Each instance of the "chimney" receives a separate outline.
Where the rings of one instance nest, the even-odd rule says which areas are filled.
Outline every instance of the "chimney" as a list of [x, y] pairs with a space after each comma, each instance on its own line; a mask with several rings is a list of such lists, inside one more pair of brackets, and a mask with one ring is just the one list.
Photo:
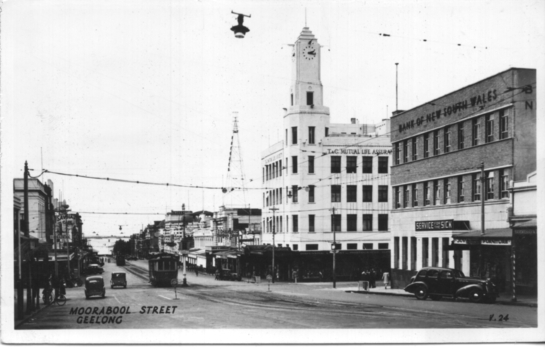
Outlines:
[[355, 118], [351, 118], [351, 124], [357, 124], [358, 122], [359, 121]]

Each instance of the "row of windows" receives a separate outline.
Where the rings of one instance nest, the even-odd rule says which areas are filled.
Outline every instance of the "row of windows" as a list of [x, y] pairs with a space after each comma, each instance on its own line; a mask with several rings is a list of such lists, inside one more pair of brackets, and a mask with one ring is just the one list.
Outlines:
[[[307, 142], [312, 145], [315, 144], [316, 140], [316, 127], [314, 126], [309, 126], [308, 129], [308, 135]], [[294, 126], [296, 127], [291, 127], [291, 144], [293, 145], [297, 145], [298, 143], [298, 127]], [[288, 145], [288, 129], [286, 129], [285, 132], [285, 144]], [[329, 133], [329, 128], [325, 126], [324, 132], [324, 136], [327, 137]]]
[[468, 202], [481, 200], [483, 182], [484, 184], [484, 200], [509, 198], [509, 169], [502, 169], [497, 171], [490, 171], [485, 173], [485, 178], [481, 179], [480, 173], [439, 180], [429, 181], [421, 183], [394, 187], [394, 208], [402, 208], [433, 205], [437, 205]]
[[[504, 109], [497, 112], [478, 117], [423, 134], [409, 139], [394, 143], [394, 153], [395, 165], [433, 156], [439, 155], [442, 149], [443, 154], [448, 153], [454, 150], [461, 150], [469, 147], [504, 139], [509, 138], [509, 109]], [[422, 152], [419, 157], [419, 151]]]
[[[312, 91], [307, 91], [306, 94], [306, 105], [311, 106], [315, 105], [314, 104], [314, 92]], [[290, 98], [291, 106], [295, 105], [294, 104], [294, 97], [293, 93], [291, 93]]]
[[[331, 231], [340, 232], [358, 232], [358, 214], [346, 214], [346, 226], [344, 231], [341, 224], [342, 214], [335, 214], [331, 216]], [[277, 216], [272, 220], [263, 219], [263, 227], [265, 227], [267, 232], [282, 232], [283, 223], [282, 222], [283, 216]], [[299, 216], [296, 214], [286, 215], [286, 227], [288, 232], [289, 230], [290, 216], [291, 216], [291, 232], [295, 233], [299, 233]], [[363, 214], [362, 217], [361, 231], [373, 231], [373, 214]], [[388, 214], [378, 214], [378, 231], [388, 231]], [[316, 232], [315, 219], [315, 215], [311, 213], [308, 217], [308, 232], [312, 233]]]
[[[373, 156], [363, 156], [361, 165], [362, 173], [367, 174], [373, 174]], [[358, 156], [346, 156], [346, 173], [357, 173], [358, 163]], [[379, 174], [388, 174], [389, 167], [388, 160], [389, 157], [385, 156], [379, 156], [378, 159], [378, 170], [377, 168]], [[342, 163], [342, 156], [331, 156], [331, 173], [341, 173]]]
[[[268, 191], [263, 194], [263, 206], [266, 207], [274, 205], [281, 204], [283, 199], [282, 188]], [[346, 202], [351, 203], [358, 202], [358, 185], [346, 185]], [[361, 202], [373, 202], [373, 185], [361, 185]], [[331, 185], [331, 202], [343, 202], [342, 185]], [[286, 192], [288, 196], [286, 199], [287, 204], [290, 195], [293, 203], [299, 203], [299, 193], [300, 187], [296, 185], [292, 185], [291, 190], [286, 186]], [[378, 202], [388, 202], [388, 185], [378, 185]], [[310, 185], [304, 189], [308, 194], [308, 203], [315, 203], [315, 185]]]

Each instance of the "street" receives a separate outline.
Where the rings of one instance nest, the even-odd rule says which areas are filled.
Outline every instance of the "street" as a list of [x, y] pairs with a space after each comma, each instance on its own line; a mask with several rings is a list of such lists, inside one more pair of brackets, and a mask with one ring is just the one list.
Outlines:
[[[68, 302], [64, 306], [50, 305], [17, 329], [167, 329], [176, 328], [199, 329], [265, 329], [269, 328], [288, 329], [323, 328], [351, 329], [366, 328], [456, 328], [537, 327], [537, 309], [532, 307], [491, 304], [477, 304], [466, 301], [420, 301], [410, 297], [349, 293], [343, 292], [342, 287], [354, 286], [356, 282], [337, 283], [338, 290], [333, 289], [330, 283], [276, 283], [269, 286], [266, 281], [259, 284], [231, 281], [217, 281], [210, 275], [187, 273], [189, 287], [168, 288], [153, 288], [147, 281], [147, 260], [130, 261], [125, 267], [117, 267], [113, 261], [105, 264], [103, 273], [106, 289], [105, 299], [96, 297], [86, 300], [83, 287], [67, 289]], [[109, 285], [111, 272], [126, 270], [128, 287], [111, 289]], [[181, 284], [182, 276], [181, 270], [177, 278]]]

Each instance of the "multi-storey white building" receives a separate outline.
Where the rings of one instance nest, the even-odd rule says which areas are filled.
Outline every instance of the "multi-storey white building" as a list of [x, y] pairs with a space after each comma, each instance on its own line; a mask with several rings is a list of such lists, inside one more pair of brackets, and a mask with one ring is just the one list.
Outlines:
[[323, 88], [320, 76], [321, 55], [319, 42], [308, 28], [304, 28], [293, 47], [290, 105], [284, 117], [284, 139], [262, 152], [263, 196], [263, 210], [262, 215], [263, 243], [273, 244], [273, 229], [276, 233], [274, 240], [277, 247], [289, 247], [303, 255], [307, 251], [321, 251], [328, 254], [335, 236], [335, 240], [342, 253], [347, 251], [389, 249], [389, 215], [391, 146], [389, 134], [389, 118], [378, 125], [361, 124], [354, 117], [349, 124], [331, 124], [329, 108], [323, 105]]

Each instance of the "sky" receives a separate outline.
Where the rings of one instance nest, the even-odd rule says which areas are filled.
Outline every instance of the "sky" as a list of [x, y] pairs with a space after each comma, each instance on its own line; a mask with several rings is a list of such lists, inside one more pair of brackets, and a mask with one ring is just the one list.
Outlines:
[[[398, 109], [409, 109], [512, 67], [536, 68], [541, 76], [544, 60], [545, 25], [543, 1], [221, 1], [113, 1], [109, 0], [53, 1], [7, 1], [2, 4], [1, 23], [2, 96], [1, 151], [3, 199], [11, 189], [12, 179], [22, 177], [24, 162], [28, 161], [33, 177], [45, 170], [62, 173], [194, 186], [222, 187], [228, 185], [228, 167], [234, 112], [238, 113], [239, 138], [247, 191], [224, 196], [220, 189], [179, 188], [86, 179], [46, 173], [39, 178], [53, 180], [55, 197], [62, 196], [83, 218], [85, 235], [133, 234], [154, 220], [162, 220], [166, 211], [186, 209], [216, 211], [221, 204], [261, 208], [261, 152], [281, 139], [283, 109], [289, 105], [291, 47], [306, 24], [322, 46], [322, 79], [325, 105], [331, 109], [331, 123], [349, 123], [354, 116], [363, 123], [376, 124], [396, 110], [396, 66], [398, 62]], [[245, 39], [237, 39], [229, 29], [237, 23], [232, 11], [252, 15], [243, 22], [250, 30]], [[230, 177], [240, 179], [239, 166]]]

